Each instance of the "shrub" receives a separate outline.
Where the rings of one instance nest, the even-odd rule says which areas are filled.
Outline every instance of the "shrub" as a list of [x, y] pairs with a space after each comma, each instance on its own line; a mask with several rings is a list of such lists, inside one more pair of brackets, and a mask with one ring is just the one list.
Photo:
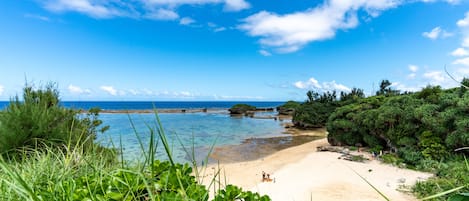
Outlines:
[[25, 87], [23, 91], [23, 100], [20, 100], [18, 96], [11, 100], [9, 105], [4, 111], [0, 113], [0, 155], [11, 155], [18, 151], [18, 149], [29, 148], [40, 148], [46, 145], [52, 145], [55, 147], [64, 147], [85, 146], [85, 148], [93, 145], [97, 133], [106, 131], [107, 127], [98, 128], [103, 123], [97, 117], [100, 109], [92, 109], [87, 115], [81, 115], [79, 111], [65, 108], [59, 104], [59, 93], [54, 84], [49, 84], [44, 88], [35, 90], [29, 86]]
[[277, 107], [277, 110], [279, 114], [286, 115], [293, 115], [294, 113], [301, 105], [299, 102], [293, 101], [289, 101], [284, 104], [280, 106]]
[[246, 104], [237, 104], [233, 106], [229, 109], [229, 110], [231, 114], [244, 114], [248, 112], [249, 111], [255, 111], [257, 107]]

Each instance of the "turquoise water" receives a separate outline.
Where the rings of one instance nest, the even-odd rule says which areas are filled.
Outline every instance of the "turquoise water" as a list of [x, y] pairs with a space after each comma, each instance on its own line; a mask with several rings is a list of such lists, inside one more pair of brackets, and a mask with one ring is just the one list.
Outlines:
[[[282, 135], [284, 129], [281, 121], [276, 121], [272, 119], [258, 119], [243, 117], [232, 117], [225, 112], [220, 112], [216, 113], [164, 113], [159, 115], [166, 134], [173, 151], [173, 158], [178, 162], [188, 162], [190, 159], [184, 150], [184, 146], [191, 153], [195, 150], [196, 160], [200, 161], [206, 156], [209, 149], [214, 142], [216, 146], [233, 145], [241, 144], [244, 139], [263, 137], [270, 137]], [[134, 124], [138, 134], [146, 146], [150, 139], [150, 132], [148, 126], [155, 129], [157, 126], [155, 114], [100, 114], [103, 124], [110, 126], [110, 130], [98, 136], [98, 142], [111, 147], [110, 142], [114, 143], [115, 148], [122, 145], [124, 158], [127, 160], [142, 160], [142, 151], [136, 134], [130, 122], [130, 118]], [[157, 157], [160, 159], [166, 159], [165, 155], [161, 142], [158, 145]], [[266, 115], [266, 113], [257, 115], [259, 116]]]

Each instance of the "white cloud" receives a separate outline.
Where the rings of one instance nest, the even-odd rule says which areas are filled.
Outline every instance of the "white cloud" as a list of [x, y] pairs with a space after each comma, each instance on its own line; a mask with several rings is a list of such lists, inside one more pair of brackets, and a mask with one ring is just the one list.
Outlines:
[[469, 76], [469, 68], [465, 67], [461, 67], [457, 69], [457, 72], [461, 74], [463, 76]]
[[459, 57], [464, 56], [469, 56], [469, 51], [465, 50], [467, 49], [462, 48], [458, 48], [452, 52], [451, 55]]
[[468, 11], [465, 15], [465, 18], [458, 20], [457, 25], [461, 30], [463, 35], [462, 42], [462, 46], [465, 47], [469, 47], [469, 13]]
[[0, 95], [2, 95], [4, 91], [5, 87], [4, 89], [4, 86], [0, 85]]
[[425, 32], [422, 34], [423, 36], [433, 40], [437, 39], [441, 32], [441, 28], [439, 27], [437, 27], [433, 29], [429, 32]]
[[415, 65], [409, 65], [408, 67], [410, 71], [414, 73], [418, 71], [419, 67]]
[[70, 84], [67, 89], [68, 89], [69, 92], [75, 94], [90, 94], [91, 92], [91, 90], [87, 89], [83, 89], [80, 87]]
[[212, 31], [216, 32], [219, 32], [227, 30], [225, 27], [218, 27], [219, 28], [216, 28]]
[[224, 10], [227, 11], [238, 11], [250, 8], [250, 4], [244, 0], [226, 0]]
[[150, 5], [154, 5], [170, 7], [175, 7], [183, 5], [193, 5], [214, 4], [225, 4], [224, 6], [224, 10], [227, 11], [238, 11], [250, 8], [250, 4], [247, 1], [243, 0], [141, 0], [144, 2]]
[[177, 97], [191, 97], [195, 96], [191, 93], [186, 91], [181, 91], [183, 92], [175, 92], [173, 95]]
[[[184, 5], [194, 5], [217, 4], [224, 4], [224, 11], [238, 11], [250, 8], [250, 4], [244, 0], [131, 0], [133, 1], [125, 0], [46, 0], [40, 1], [38, 0], [43, 7], [48, 10], [54, 12], [77, 12], [96, 18], [130, 17], [135, 18], [144, 18], [158, 20], [174, 20], [179, 18], [179, 15], [176, 11], [177, 7]], [[32, 15], [28, 17], [33, 17], [45, 20], [46, 18], [39, 16], [34, 16]]]
[[457, 4], [461, 1], [459, 0], [420, 0], [423, 2], [428, 3], [432, 3], [440, 1], [446, 2], [450, 4]]
[[415, 65], [409, 65], [408, 67], [410, 72], [411, 72], [408, 76], [408, 78], [413, 79], [415, 78], [417, 74], [416, 73], [419, 69], [419, 67]]
[[179, 22], [181, 25], [189, 25], [196, 22], [195, 21], [195, 20], [189, 17], [183, 17], [185, 18], [181, 18]]
[[62, 12], [73, 11], [78, 12], [97, 18], [108, 18], [117, 16], [121, 16], [126, 15], [114, 6], [112, 6], [111, 2], [104, 1], [90, 0], [47, 0], [42, 2], [45, 8], [51, 11], [58, 12]]
[[146, 15], [145, 17], [149, 19], [160, 20], [174, 20], [179, 18], [179, 15], [175, 12], [173, 10], [161, 8], [147, 14]]
[[261, 45], [273, 48], [278, 52], [286, 53], [297, 51], [305, 45], [311, 42], [325, 40], [333, 38], [338, 30], [345, 30], [354, 28], [360, 23], [357, 16], [359, 10], [365, 10], [370, 16], [375, 17], [382, 11], [395, 7], [402, 2], [399, 0], [373, 0], [375, 1], [363, 0], [348, 1], [338, 0], [326, 0], [323, 5], [315, 8], [311, 8], [305, 11], [282, 15], [264, 11], [259, 12], [244, 19], [242, 24], [237, 27], [245, 31], [251, 36], [260, 37], [259, 41]]
[[406, 91], [410, 92], [414, 92], [418, 91], [423, 87], [411, 87], [399, 82], [395, 82], [393, 83], [392, 83], [391, 87], [395, 87], [394, 88], [403, 92]]
[[259, 54], [260, 54], [264, 56], [270, 56], [273, 55], [269, 52], [265, 50], [259, 50]]
[[441, 71], [431, 71], [423, 74], [423, 77], [429, 79], [429, 80], [431, 83], [429, 84], [436, 85], [441, 85], [445, 80], [444, 73]]
[[455, 65], [459, 64], [462, 65], [469, 66], [469, 57], [465, 57], [465, 58], [455, 60], [452, 64], [457, 64]]
[[348, 87], [347, 87], [344, 85], [336, 83], [336, 81], [327, 82], [319, 83], [320, 82], [313, 77], [306, 81], [298, 81], [293, 84], [296, 88], [301, 89], [313, 90], [326, 91], [331, 91], [335, 90], [340, 91], [348, 91], [352, 90]]
[[115, 96], [119, 93], [118, 92], [113, 86], [101, 86], [100, 89], [104, 91], [113, 96]]
[[331, 91], [335, 90], [340, 91], [351, 91], [351, 89], [346, 86], [341, 84], [337, 84], [335, 80], [331, 82], [324, 82], [323, 85], [323, 89], [326, 91]]
[[221, 95], [213, 95], [213, 98], [216, 100], [260, 100], [265, 99], [264, 97], [260, 96], [237, 96]]
[[25, 14], [24, 17], [26, 18], [35, 19], [48, 22], [51, 20], [49, 18], [41, 15], [33, 14]]
[[446, 38], [452, 36], [453, 36], [453, 34], [446, 31], [442, 29], [440, 28], [442, 27], [436, 27], [429, 32], [423, 32], [422, 34], [423, 36], [432, 40], [435, 40], [439, 38]]

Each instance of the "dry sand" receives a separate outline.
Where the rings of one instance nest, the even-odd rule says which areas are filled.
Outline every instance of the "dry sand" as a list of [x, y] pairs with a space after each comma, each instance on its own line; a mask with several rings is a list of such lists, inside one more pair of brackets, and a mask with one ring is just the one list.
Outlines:
[[[316, 147], [328, 145], [326, 138], [282, 150], [261, 159], [245, 162], [222, 164], [218, 166], [208, 166], [206, 177], [211, 178], [216, 169], [220, 168], [222, 183], [227, 182], [241, 187], [245, 190], [250, 190], [268, 195], [275, 201], [346, 200], [384, 200], [379, 194], [354, 172], [355, 171], [364, 177], [391, 200], [416, 200], [412, 195], [396, 190], [402, 185], [411, 186], [418, 180], [422, 180], [432, 176], [429, 174], [390, 166], [373, 160], [365, 163], [346, 161], [338, 158], [342, 154], [329, 152], [316, 152]], [[270, 182], [261, 182], [263, 171], [267, 172], [274, 181]], [[207, 178], [203, 183], [208, 184]]]

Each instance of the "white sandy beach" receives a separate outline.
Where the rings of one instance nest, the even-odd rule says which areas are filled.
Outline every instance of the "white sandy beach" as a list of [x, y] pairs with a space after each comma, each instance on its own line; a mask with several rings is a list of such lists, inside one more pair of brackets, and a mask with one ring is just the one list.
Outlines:
[[[259, 160], [245, 162], [225, 164], [220, 164], [222, 181], [226, 178], [227, 183], [237, 185], [246, 190], [250, 190], [268, 195], [275, 201], [346, 200], [384, 200], [380, 195], [353, 171], [354, 170], [364, 177], [391, 200], [417, 200], [412, 196], [396, 189], [401, 185], [412, 185], [418, 180], [427, 179], [431, 174], [414, 171], [405, 169], [401, 169], [375, 161], [371, 161], [364, 163], [347, 161], [342, 159], [338, 159], [342, 154], [329, 152], [316, 152], [316, 147], [321, 146], [328, 145], [327, 140], [323, 139], [286, 149], [275, 153]], [[262, 171], [268, 172], [275, 181], [270, 182], [262, 182]], [[209, 167], [207, 177], [210, 178], [217, 167]]]

